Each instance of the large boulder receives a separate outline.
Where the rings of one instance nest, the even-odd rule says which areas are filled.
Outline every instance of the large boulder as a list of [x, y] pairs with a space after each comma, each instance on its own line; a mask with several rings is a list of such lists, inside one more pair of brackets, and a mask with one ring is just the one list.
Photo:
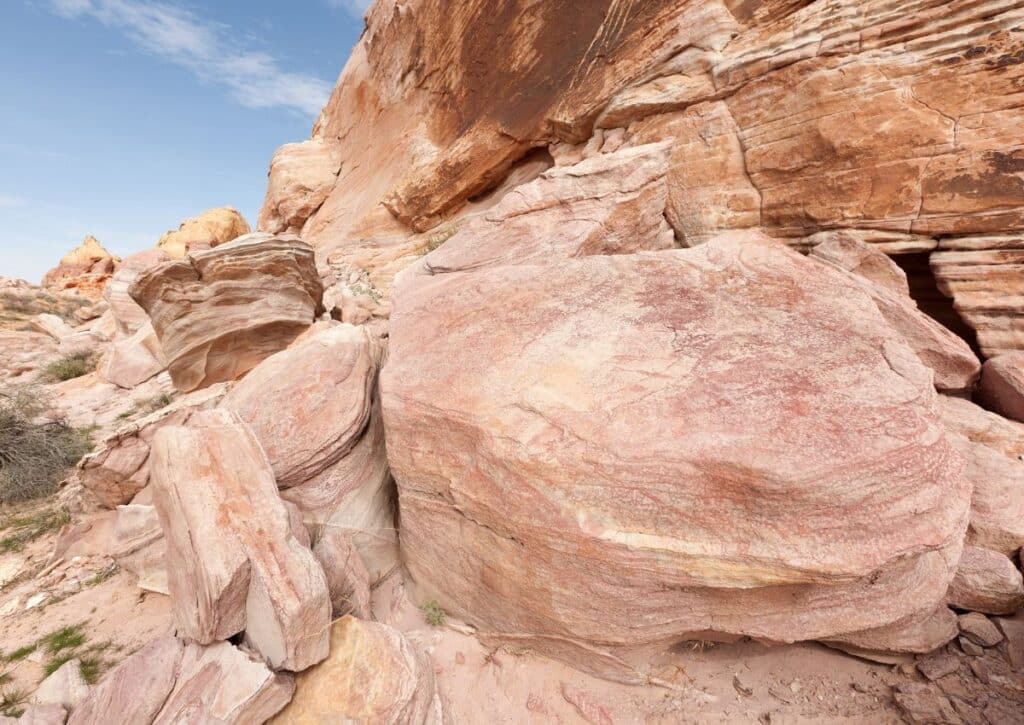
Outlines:
[[390, 354], [381, 382], [389, 460], [399, 487], [402, 555], [421, 592], [483, 630], [606, 646], [663, 644], [697, 632], [738, 633], [776, 642], [821, 638], [877, 628], [933, 612], [942, 603], [957, 562], [967, 521], [970, 489], [961, 476], [962, 463], [938, 417], [930, 372], [880, 314], [872, 299], [842, 275], [761, 237], [736, 235], [697, 248], [407, 278], [398, 288], [390, 331]]
[[1014, 563], [1006, 556], [998, 552], [966, 545], [948, 593], [949, 604], [957, 608], [990, 614], [1013, 614], [1024, 605], [1024, 579]]
[[163, 427], [154, 436], [150, 465], [154, 501], [167, 542], [168, 580], [177, 629], [191, 640], [206, 644], [231, 637], [244, 630], [247, 641], [276, 669], [300, 671], [327, 657], [331, 606], [325, 576], [309, 548], [296, 537], [289, 513], [279, 496], [270, 463], [252, 432], [237, 416], [224, 408], [196, 413], [186, 426]]
[[320, 207], [333, 189], [342, 164], [342, 148], [337, 142], [313, 139], [305, 142], [285, 145], [276, 152], [271, 162], [267, 195], [260, 213], [258, 226], [260, 230], [275, 233], [291, 232], [301, 234], [304, 224]]
[[159, 340], [152, 325], [148, 321], [129, 337], [114, 341], [101, 359], [97, 366], [97, 371], [103, 379], [122, 388], [130, 389], [139, 385], [162, 372], [167, 367]]
[[373, 582], [392, 568], [396, 560], [392, 491], [379, 408], [374, 404], [378, 367], [383, 351], [381, 342], [371, 337], [363, 328], [338, 323], [318, 324], [287, 349], [262, 362], [231, 390], [222, 403], [247, 423], [267, 454], [283, 497], [296, 506], [313, 532], [316, 543], [325, 537], [328, 552], [343, 545], [358, 553]]
[[170, 725], [174, 723], [215, 723], [219, 725], [245, 725], [265, 722], [287, 704], [294, 690], [294, 681], [290, 675], [273, 673], [261, 662], [256, 661], [228, 643], [219, 643], [209, 647], [184, 643], [172, 637], [164, 637], [149, 644], [113, 669], [73, 711], [68, 721], [69, 725], [93, 725], [97, 723], [130, 723], [134, 725]]
[[130, 287], [130, 295], [150, 316], [176, 387], [184, 392], [242, 376], [265, 358], [282, 349], [309, 326], [322, 311], [323, 288], [315, 267], [313, 250], [298, 238], [253, 234], [204, 252], [189, 254], [184, 260], [169, 262], [143, 272]]
[[296, 688], [292, 702], [271, 721], [274, 725], [299, 725], [318, 723], [381, 723], [409, 725], [439, 725], [444, 721], [439, 697], [436, 691], [433, 667], [430, 659], [398, 631], [386, 625], [346, 616], [334, 623], [331, 630], [331, 654], [327, 660], [296, 677]]
[[249, 225], [241, 214], [233, 207], [221, 207], [207, 210], [195, 217], [185, 220], [177, 230], [168, 231], [158, 240], [157, 249], [175, 259], [180, 259], [190, 252], [207, 250], [238, 238], [251, 232]]

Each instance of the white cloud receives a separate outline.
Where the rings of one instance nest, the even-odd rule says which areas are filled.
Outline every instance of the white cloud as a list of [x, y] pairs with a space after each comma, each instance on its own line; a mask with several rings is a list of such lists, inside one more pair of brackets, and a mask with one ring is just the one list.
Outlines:
[[374, 0], [328, 0], [328, 4], [333, 7], [343, 9], [358, 19], [362, 19], [370, 6]]
[[189, 70], [204, 82], [226, 86], [236, 101], [249, 108], [287, 108], [312, 116], [318, 114], [331, 92], [332, 83], [310, 75], [285, 71], [270, 54], [244, 48], [232, 35], [232, 28], [223, 24], [209, 21], [182, 7], [153, 0], [50, 0], [53, 11], [69, 19], [91, 17], [109, 27], [121, 30], [143, 49]]

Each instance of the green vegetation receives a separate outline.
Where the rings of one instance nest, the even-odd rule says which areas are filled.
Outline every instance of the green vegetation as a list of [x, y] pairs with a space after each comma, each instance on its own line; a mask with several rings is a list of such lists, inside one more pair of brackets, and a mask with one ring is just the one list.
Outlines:
[[70, 516], [67, 510], [63, 508], [44, 508], [27, 515], [12, 519], [0, 526], [0, 530], [9, 531], [0, 541], [0, 554], [18, 551], [22, 550], [26, 544], [45, 534], [59, 529], [70, 521]]
[[7, 717], [18, 718], [23, 712], [22, 706], [27, 701], [28, 693], [19, 689], [10, 689], [3, 692], [0, 696], [0, 714]]
[[0, 503], [9, 504], [38, 498], [51, 494], [57, 487], [67, 470], [92, 448], [91, 431], [73, 428], [64, 420], [48, 420], [45, 416], [47, 408], [38, 390], [27, 386], [0, 392]]
[[96, 369], [96, 358], [90, 353], [78, 353], [60, 358], [46, 365], [41, 372], [42, 379], [49, 382], [60, 382], [83, 376]]
[[47, 635], [39, 640], [38, 644], [44, 646], [48, 652], [53, 653], [61, 652], [65, 650], [78, 648], [84, 644], [86, 640], [86, 636], [82, 631], [82, 624], [76, 625], [66, 626]]
[[4, 659], [9, 662], [15, 662], [23, 660], [29, 655], [36, 651], [37, 647], [37, 643], [33, 643], [22, 647], [5, 656]]
[[421, 605], [420, 609], [424, 616], [425, 621], [432, 626], [437, 627], [444, 626], [446, 619], [446, 613], [436, 600], [430, 600]]
[[142, 403], [138, 408], [145, 414], [149, 414], [160, 410], [169, 405], [173, 402], [173, 395], [166, 393], [162, 393]]

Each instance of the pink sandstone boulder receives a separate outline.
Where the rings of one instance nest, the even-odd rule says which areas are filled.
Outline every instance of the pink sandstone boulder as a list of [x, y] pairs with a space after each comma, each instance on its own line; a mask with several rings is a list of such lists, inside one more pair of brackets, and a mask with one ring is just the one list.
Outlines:
[[122, 262], [104, 290], [103, 297], [108, 303], [115, 321], [117, 337], [121, 339], [131, 336], [149, 321], [148, 314], [130, 297], [129, 290], [132, 284], [141, 273], [170, 260], [171, 256], [159, 249], [151, 249], [128, 256]]
[[910, 290], [906, 273], [886, 254], [846, 232], [827, 232], [822, 235], [821, 241], [810, 252], [811, 256], [817, 257], [830, 263], [834, 266], [857, 275], [898, 295], [909, 296]]
[[1012, 615], [1024, 605], [1024, 583], [1021, 573], [1008, 557], [998, 552], [973, 546], [965, 546], [958, 567], [947, 596], [949, 604], [955, 608], [990, 614]]
[[180, 634], [203, 645], [228, 638], [244, 630], [246, 639], [274, 669], [301, 671], [326, 657], [331, 609], [326, 579], [311, 551], [296, 537], [287, 508], [279, 496], [270, 463], [252, 432], [236, 415], [223, 408], [196, 413], [186, 426], [162, 427], [153, 438], [150, 466], [154, 500], [167, 543], [168, 580], [175, 619]]
[[981, 383], [979, 391], [980, 397], [989, 408], [1016, 421], [1024, 422], [1024, 351], [997, 356], [986, 361], [983, 367]]
[[297, 238], [256, 234], [241, 238], [208, 251], [192, 253], [180, 261], [172, 261], [143, 272], [130, 287], [130, 295], [149, 313], [176, 388], [184, 392], [240, 377], [265, 358], [282, 349], [309, 326], [322, 311], [321, 301], [323, 290], [314, 262], [313, 250]]
[[943, 603], [966, 529], [970, 491], [939, 418], [930, 373], [856, 283], [760, 236], [733, 235], [694, 249], [563, 261], [547, 266], [518, 266], [404, 279], [397, 290], [390, 331], [390, 355], [381, 382], [389, 460], [398, 485], [403, 558], [421, 593], [484, 631], [610, 648], [670, 643], [689, 633], [718, 632], [782, 641], [835, 637], [925, 616]]
[[251, 371], [225, 398], [222, 406], [236, 413], [252, 430], [271, 462], [282, 497], [296, 506], [318, 542], [322, 535], [331, 540], [330, 549], [338, 549], [342, 537], [361, 558], [372, 584], [397, 563], [391, 480], [388, 470], [380, 412], [375, 402], [378, 365], [383, 353], [381, 342], [371, 338], [364, 328], [335, 323], [319, 323], [287, 349], [270, 357]]
[[260, 230], [276, 234], [288, 232], [300, 234], [305, 223], [320, 207], [333, 189], [342, 164], [342, 150], [340, 144], [319, 139], [314, 139], [302, 143], [288, 144], [280, 148], [274, 155], [270, 167], [267, 196], [260, 213], [258, 226]]
[[207, 647], [183, 642], [168, 636], [154, 641], [113, 669], [73, 711], [68, 721], [69, 725], [93, 725], [97, 723], [130, 723], [134, 725], [171, 725], [177, 723], [215, 723], [219, 725], [246, 725], [265, 722], [287, 704], [294, 690], [294, 681], [290, 675], [273, 673], [263, 664], [227, 643], [220, 643]]
[[117, 340], [111, 344], [97, 366], [97, 371], [104, 380], [126, 389], [134, 388], [165, 370], [167, 366], [158, 338], [151, 324], [147, 321], [137, 331], [127, 338]]

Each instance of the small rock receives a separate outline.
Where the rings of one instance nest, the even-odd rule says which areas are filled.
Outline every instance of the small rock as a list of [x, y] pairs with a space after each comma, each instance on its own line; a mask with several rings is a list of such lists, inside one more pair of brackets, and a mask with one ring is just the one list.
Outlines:
[[33, 701], [40, 705], [58, 705], [67, 709], [71, 709], [87, 696], [90, 689], [81, 674], [79, 659], [71, 659], [45, 679], [39, 686], [33, 696]]
[[894, 688], [894, 699], [905, 715], [908, 721], [917, 725], [932, 725], [936, 723], [959, 723], [960, 719], [948, 699], [932, 686], [919, 683], [905, 683]]
[[958, 617], [958, 622], [961, 633], [968, 639], [984, 647], [991, 647], [1002, 641], [1003, 635], [995, 625], [985, 616], [979, 613], [972, 612]]
[[1018, 671], [1024, 670], [1024, 617], [1020, 616], [1012, 618], [1000, 618], [996, 620], [1007, 642], [1007, 653], [1011, 666]]
[[984, 649], [980, 646], [965, 637], [961, 637], [957, 640], [961, 648], [968, 655], [974, 657], [980, 656], [984, 654]]
[[39, 592], [29, 597], [25, 604], [25, 609], [28, 610], [34, 609], [43, 603], [49, 598], [49, 594], [45, 592]]
[[957, 671], [960, 666], [960, 661], [956, 656], [944, 653], [939, 653], [922, 658], [916, 663], [917, 668], [928, 680], [933, 681]]
[[984, 684], [988, 684], [990, 680], [988, 668], [984, 659], [977, 658], [973, 658], [967, 661], [972, 672], [978, 680]]

